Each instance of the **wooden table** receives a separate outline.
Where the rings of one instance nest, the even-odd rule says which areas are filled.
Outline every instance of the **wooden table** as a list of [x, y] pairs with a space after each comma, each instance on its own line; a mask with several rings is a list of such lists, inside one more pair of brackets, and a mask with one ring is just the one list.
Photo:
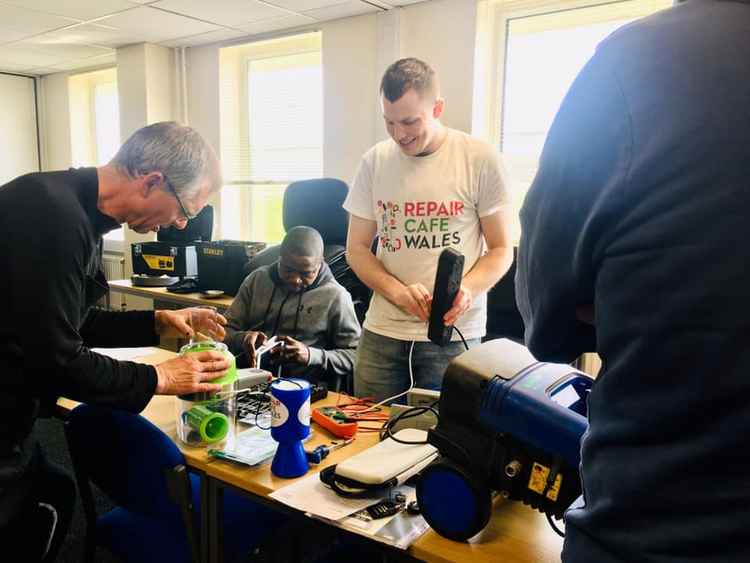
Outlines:
[[554, 563], [560, 563], [563, 540], [550, 527], [544, 515], [519, 502], [497, 499], [490, 522], [486, 528], [466, 543], [455, 542], [444, 538], [431, 529], [411, 545], [408, 551], [410, 555], [418, 559], [432, 563], [466, 562], [477, 563]]
[[[430, 529], [407, 550], [408, 555], [420, 560], [439, 563], [458, 562], [525, 562], [546, 563], [559, 562], [562, 549], [562, 540], [550, 527], [544, 515], [520, 503], [498, 499], [495, 503], [491, 520], [486, 529], [466, 543], [456, 542], [446, 539]], [[255, 467], [248, 467], [217, 459], [207, 467], [206, 473], [209, 478], [210, 496], [216, 507], [221, 506], [221, 488], [228, 485], [272, 504], [277, 501], [267, 498], [269, 494], [296, 481], [295, 479], [281, 479], [272, 474], [268, 463]], [[319, 466], [311, 468], [311, 472], [317, 472], [374, 445], [379, 441], [378, 433], [365, 433], [359, 432], [354, 442], [331, 453]], [[329, 443], [336, 438], [315, 424], [314, 434], [306, 444], [306, 448], [313, 449], [316, 445]], [[222, 561], [220, 538], [213, 536], [210, 542], [209, 562]], [[330, 394], [326, 400], [316, 403], [315, 407], [335, 404], [336, 394]], [[212, 529], [216, 528], [222, 516], [212, 518]], [[309, 473], [299, 479], [308, 477]]]
[[[407, 554], [417, 559], [434, 563], [465, 562], [551, 563], [560, 561], [563, 540], [552, 531], [543, 515], [520, 503], [500, 499], [495, 503], [493, 515], [486, 529], [466, 543], [455, 542], [442, 537], [430, 529], [410, 547]], [[221, 490], [227, 486], [246, 492], [268, 504], [279, 504], [267, 495], [295, 481], [276, 477], [270, 472], [270, 463], [249, 467], [209, 457], [205, 449], [186, 446], [176, 439], [175, 405], [176, 397], [155, 396], [142, 414], [166, 433], [177, 443], [191, 469], [204, 475], [202, 495], [205, 509], [202, 514], [202, 548], [204, 560], [221, 561], [221, 548], [216, 530], [220, 522]], [[360, 432], [354, 442], [333, 452], [318, 466], [310, 470], [316, 472], [333, 464], [338, 463], [378, 442], [378, 434]], [[314, 424], [314, 433], [305, 446], [310, 449], [320, 444], [330, 443], [335, 438], [324, 429]], [[162, 350], [158, 353], [137, 359], [143, 363], [156, 364], [175, 356], [173, 352]], [[326, 399], [315, 404], [316, 407], [336, 404], [339, 395], [330, 392]], [[70, 410], [79, 403], [62, 398], [57, 404], [63, 411]]]
[[220, 297], [208, 299], [198, 292], [183, 294], [168, 292], [165, 287], [150, 287], [134, 286], [130, 280], [113, 280], [108, 282], [111, 291], [162, 301], [172, 302], [177, 304], [190, 306], [195, 305], [205, 305], [214, 306], [220, 309], [225, 309], [229, 307], [233, 300], [232, 296], [224, 295]]

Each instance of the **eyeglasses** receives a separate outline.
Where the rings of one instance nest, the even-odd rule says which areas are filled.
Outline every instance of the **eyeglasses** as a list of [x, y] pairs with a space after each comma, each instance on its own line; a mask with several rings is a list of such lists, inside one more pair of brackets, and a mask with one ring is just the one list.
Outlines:
[[162, 173], [163, 178], [165, 183], [175, 198], [178, 203], [182, 213], [186, 220], [191, 220], [198, 216], [196, 214], [190, 214], [185, 207], [182, 202], [176, 190], [173, 185], [167, 177]]

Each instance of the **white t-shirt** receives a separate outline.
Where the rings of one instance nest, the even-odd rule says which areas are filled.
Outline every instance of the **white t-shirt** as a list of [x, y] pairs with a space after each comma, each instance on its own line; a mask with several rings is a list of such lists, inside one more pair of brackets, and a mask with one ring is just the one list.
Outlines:
[[[343, 207], [352, 215], [377, 222], [379, 241], [377, 256], [387, 271], [406, 285], [421, 283], [432, 293], [439, 255], [445, 247], [451, 247], [465, 255], [464, 275], [472, 268], [485, 250], [479, 219], [497, 212], [508, 200], [506, 176], [498, 153], [492, 146], [459, 131], [447, 129], [447, 136], [438, 150], [429, 155], [418, 157], [406, 156], [392, 139], [378, 143], [364, 155]], [[378, 293], [374, 293], [363, 326], [374, 333], [400, 340], [427, 341], [427, 323], [395, 306]], [[460, 317], [457, 325], [465, 338], [478, 338], [486, 333], [486, 293], [475, 298], [472, 307]], [[454, 332], [454, 339], [461, 338]]]

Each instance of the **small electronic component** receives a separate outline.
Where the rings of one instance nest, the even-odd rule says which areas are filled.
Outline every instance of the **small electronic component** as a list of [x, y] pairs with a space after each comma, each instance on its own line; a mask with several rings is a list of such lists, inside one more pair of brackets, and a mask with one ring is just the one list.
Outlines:
[[395, 514], [401, 511], [404, 507], [403, 503], [398, 503], [391, 500], [383, 500], [374, 505], [367, 507], [368, 514], [374, 519], [384, 518]]

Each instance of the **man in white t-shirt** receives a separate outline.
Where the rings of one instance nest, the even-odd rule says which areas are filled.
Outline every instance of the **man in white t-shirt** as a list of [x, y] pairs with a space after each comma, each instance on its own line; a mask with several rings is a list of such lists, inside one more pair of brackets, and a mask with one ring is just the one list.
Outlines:
[[[411, 369], [416, 387], [439, 389], [447, 363], [466, 348], [454, 330], [454, 341], [442, 348], [429, 341], [426, 333], [439, 254], [449, 246], [465, 255], [464, 275], [459, 293], [444, 318], [446, 325], [455, 324], [470, 346], [479, 342], [486, 329], [486, 292], [506, 273], [513, 259], [505, 215], [508, 199], [505, 177], [497, 152], [492, 146], [442, 125], [439, 120], [444, 108], [435, 72], [423, 61], [409, 57], [393, 63], [384, 74], [380, 88], [384, 119], [391, 139], [376, 144], [364, 156], [343, 207], [351, 214], [347, 244], [348, 260], [358, 277], [374, 291], [364, 324], [355, 371], [355, 395], [383, 400], [408, 389]], [[369, 249], [376, 234], [379, 238], [376, 257]]]

